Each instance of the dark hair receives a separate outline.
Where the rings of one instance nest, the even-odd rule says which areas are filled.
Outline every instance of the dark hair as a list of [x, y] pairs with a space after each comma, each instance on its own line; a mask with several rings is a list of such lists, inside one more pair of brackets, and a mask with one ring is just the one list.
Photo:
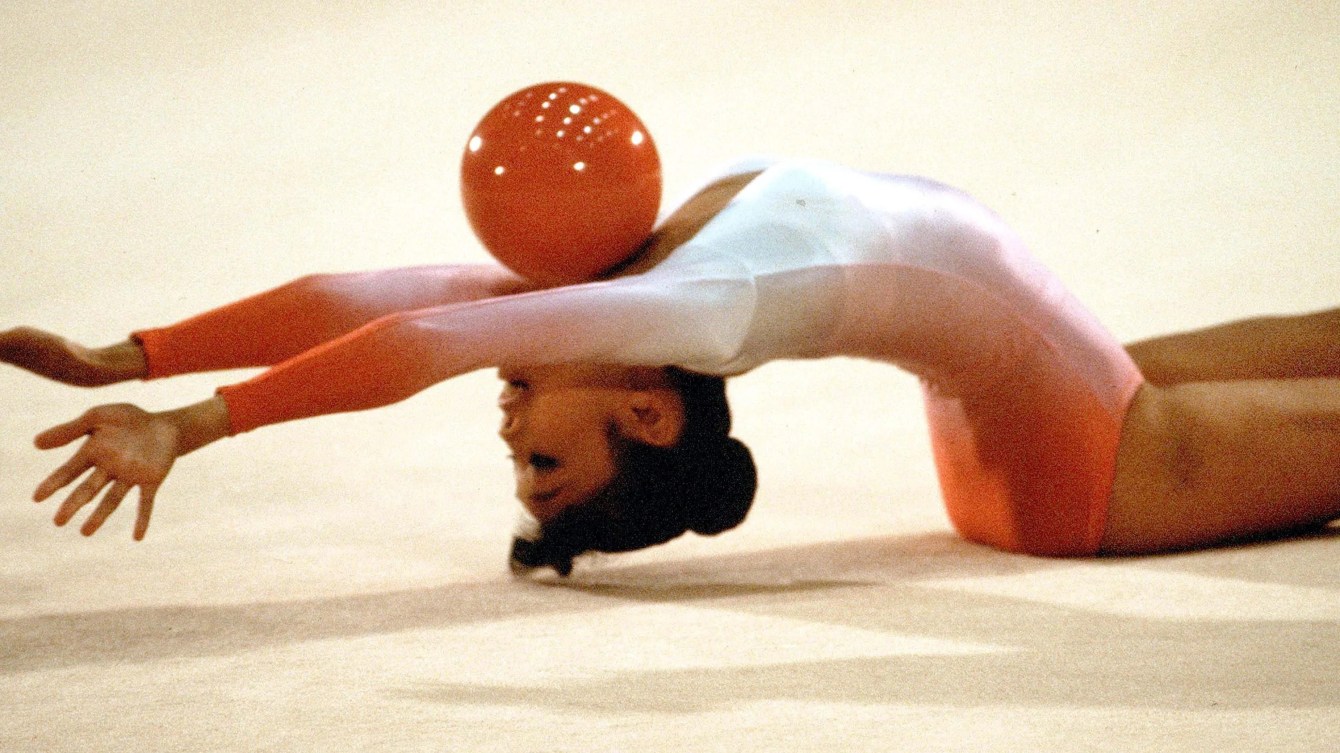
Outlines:
[[625, 552], [665, 543], [691, 530], [702, 535], [715, 535], [741, 524], [751, 506], [757, 486], [757, 471], [749, 448], [730, 436], [731, 418], [723, 379], [670, 368], [667, 374], [684, 403], [685, 422], [679, 442], [666, 449], [611, 435], [617, 471], [612, 481], [586, 501], [572, 505], [541, 525], [535, 535], [514, 537], [509, 563], [516, 574], [547, 566], [566, 577], [572, 570], [574, 557], [589, 551]]

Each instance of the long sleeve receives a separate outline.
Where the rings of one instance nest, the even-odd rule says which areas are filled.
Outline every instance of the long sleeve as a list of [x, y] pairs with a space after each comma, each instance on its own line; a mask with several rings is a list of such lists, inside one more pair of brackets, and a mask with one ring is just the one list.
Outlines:
[[274, 365], [382, 317], [399, 312], [475, 300], [528, 289], [533, 286], [503, 268], [491, 265], [463, 265], [420, 267], [368, 272], [310, 275], [281, 286], [198, 315], [169, 326], [132, 333], [145, 351], [150, 379], [188, 373]]
[[233, 434], [268, 424], [331, 413], [368, 409], [396, 402], [453, 376], [489, 366], [575, 362], [604, 362], [634, 365], [677, 365], [713, 373], [727, 367], [741, 349], [754, 313], [755, 283], [746, 269], [727, 257], [673, 264], [637, 276], [392, 314], [282, 363], [251, 380], [219, 390], [229, 405]]

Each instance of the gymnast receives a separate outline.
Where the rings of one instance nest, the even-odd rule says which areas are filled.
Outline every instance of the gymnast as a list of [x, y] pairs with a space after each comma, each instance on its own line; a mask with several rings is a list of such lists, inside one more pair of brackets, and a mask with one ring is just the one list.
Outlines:
[[103, 405], [36, 436], [39, 449], [84, 443], [35, 490], [39, 502], [74, 484], [54, 518], [60, 526], [102, 494], [81, 532], [91, 536], [135, 487], [140, 492], [134, 539], [144, 537], [158, 490], [177, 458], [222, 438], [278, 422], [387, 405], [450, 377], [495, 366], [503, 382], [501, 435], [511, 450], [517, 497], [534, 522], [513, 539], [513, 571], [548, 567], [566, 576], [584, 551], [633, 551], [692, 531], [714, 535], [742, 522], [755, 495], [756, 470], [748, 448], [732, 436], [724, 380], [772, 360], [848, 356], [886, 362], [917, 374], [923, 385], [937, 475], [952, 525], [966, 540], [1041, 557], [1165, 552], [1301, 531], [1340, 518], [1340, 309], [1299, 316], [1258, 318], [1121, 346], [995, 215], [961, 192], [924, 179], [870, 174], [815, 160], [747, 160], [717, 174], [665, 219], [631, 262], [593, 282], [545, 287], [490, 264], [310, 276], [170, 326], [140, 331], [116, 345], [91, 349], [27, 326], [0, 333], [0, 359], [54, 380], [84, 386], [243, 367], [267, 367], [261, 374], [187, 407], [152, 414], [130, 405]]

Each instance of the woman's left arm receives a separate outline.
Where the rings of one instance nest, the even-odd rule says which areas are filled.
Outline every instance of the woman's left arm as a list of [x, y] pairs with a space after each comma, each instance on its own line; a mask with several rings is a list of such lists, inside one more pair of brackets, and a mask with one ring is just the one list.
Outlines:
[[84, 440], [73, 456], [41, 483], [34, 496], [39, 503], [83, 477], [58, 510], [55, 521], [62, 526], [100, 494], [104, 496], [81, 530], [87, 535], [96, 531], [134, 488], [140, 489], [135, 539], [144, 537], [157, 493], [177, 458], [227, 436], [268, 424], [332, 413], [367, 409], [393, 403], [453, 376], [487, 366], [571, 362], [696, 366], [707, 372], [730, 362], [738, 352], [754, 312], [755, 287], [747, 272], [717, 268], [674, 275], [650, 274], [501, 297], [387, 316], [272, 368], [250, 381], [220, 389], [216, 397], [176, 410], [153, 414], [129, 405], [103, 405], [37, 436], [37, 447], [48, 450]]

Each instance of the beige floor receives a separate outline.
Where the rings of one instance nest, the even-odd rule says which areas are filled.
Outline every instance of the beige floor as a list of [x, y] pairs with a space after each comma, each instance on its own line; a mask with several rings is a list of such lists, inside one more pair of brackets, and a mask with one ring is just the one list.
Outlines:
[[[531, 751], [786, 750], [1012, 751], [1333, 750], [1340, 746], [1340, 539], [1332, 536], [1193, 554], [1117, 561], [1058, 562], [1003, 555], [956, 540], [938, 505], [914, 382], [889, 369], [847, 362], [770, 365], [734, 384], [740, 434], [755, 445], [764, 479], [754, 514], [738, 532], [601, 562], [562, 585], [510, 581], [503, 562], [514, 513], [488, 373], [469, 376], [385, 410], [263, 429], [184, 459], [163, 491], [148, 541], [132, 544], [124, 512], [91, 541], [57, 528], [27, 494], [60, 458], [31, 449], [31, 435], [98, 402], [129, 400], [156, 409], [200, 398], [238, 373], [80, 393], [0, 370], [0, 749], [7, 751]], [[1340, 300], [1340, 12], [1332, 2], [1014, 3], [866, 2], [372, 2], [301, 0], [148, 3], [15, 0], [0, 7], [0, 325], [35, 323], [98, 344], [307, 272], [483, 259], [461, 216], [454, 175], [472, 122], [503, 93], [548, 78], [582, 79], [619, 93], [653, 126], [673, 195], [711, 165], [747, 151], [820, 156], [879, 170], [924, 173], [963, 186], [1000, 210], [1123, 339], [1255, 313], [1328, 307]]]

